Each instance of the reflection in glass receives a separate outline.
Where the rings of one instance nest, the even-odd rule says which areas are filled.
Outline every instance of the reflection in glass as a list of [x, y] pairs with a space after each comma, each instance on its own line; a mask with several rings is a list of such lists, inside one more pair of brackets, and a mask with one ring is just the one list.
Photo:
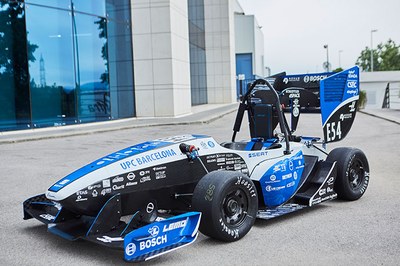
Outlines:
[[33, 53], [37, 47], [34, 43], [27, 42], [25, 28], [25, 16], [24, 5], [16, 2], [9, 2], [1, 1], [0, 4], [0, 92], [0, 128], [4, 129], [29, 128], [30, 118], [29, 85], [28, 60], [33, 63], [36, 59]]
[[34, 56], [39, 59], [29, 64], [31, 97], [32, 107], [32, 123], [34, 127], [39, 127], [75, 123], [77, 119], [76, 113], [73, 51], [72, 42], [71, 19], [70, 15], [67, 11], [30, 5], [27, 8], [26, 22], [27, 26], [28, 38], [31, 43], [35, 43], [38, 47], [35, 51]]
[[188, 14], [189, 36], [190, 50], [189, 48], [190, 56], [190, 64], [191, 86], [191, 95], [192, 105], [206, 104], [207, 102], [206, 60], [205, 45], [205, 38], [204, 15], [204, 4], [203, 0], [188, 0]]
[[71, 0], [25, 0], [25, 3], [30, 4], [35, 4], [45, 6], [58, 8], [65, 9], [69, 9], [71, 5]]
[[90, 0], [72, 0], [73, 5], [75, 11], [82, 12], [98, 16], [106, 17], [106, 5], [104, 0], [101, 1], [97, 0], [96, 1]]
[[107, 13], [110, 19], [107, 25], [108, 60], [109, 64], [110, 81], [111, 111], [112, 118], [123, 118], [135, 116], [134, 99], [134, 90], [132, 44], [130, 21], [130, 0], [121, 0], [117, 1], [113, 0], [107, 0]]
[[42, 127], [121, 118], [134, 116], [134, 105], [132, 47], [130, 20], [130, 0], [105, 0], [99, 1], [77, 0], [26, 0], [25, 4], [14, 1], [0, 1], [0, 131], [30, 127]]
[[106, 119], [110, 119], [110, 100], [108, 71], [107, 54], [107, 23], [106, 19], [82, 14], [75, 13], [73, 20], [73, 25], [76, 60], [76, 82], [78, 105], [78, 115], [80, 122], [86, 122]]

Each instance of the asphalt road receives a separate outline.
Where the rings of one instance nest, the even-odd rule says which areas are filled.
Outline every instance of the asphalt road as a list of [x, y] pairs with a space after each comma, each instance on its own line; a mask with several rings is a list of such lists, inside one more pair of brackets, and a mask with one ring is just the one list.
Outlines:
[[[142, 264], [157, 265], [335, 265], [399, 265], [400, 253], [400, 162], [400, 149], [398, 145], [400, 136], [400, 125], [359, 113], [356, 118], [353, 128], [345, 140], [327, 148], [331, 149], [335, 146], [349, 146], [361, 148], [368, 156], [371, 172], [370, 184], [365, 194], [360, 200], [353, 202], [333, 201], [319, 205], [312, 209], [302, 211], [268, 221], [258, 220], [252, 229], [242, 240], [232, 243], [222, 243], [201, 235], [194, 244], [159, 257]], [[44, 225], [33, 219], [25, 221], [22, 218], [22, 202], [28, 197], [42, 193], [58, 179], [87, 163], [124, 147], [150, 139], [185, 133], [196, 133], [213, 135], [220, 142], [230, 140], [234, 114], [230, 114], [209, 124], [186, 126], [168, 126], [140, 128], [79, 136], [0, 145], [0, 208], [1, 212], [0, 219], [0, 265], [125, 265], [122, 251], [112, 250], [83, 241], [69, 242], [47, 232]], [[302, 114], [298, 134], [317, 136], [321, 136], [319, 114]], [[239, 138], [247, 138], [247, 132], [245, 124]]]

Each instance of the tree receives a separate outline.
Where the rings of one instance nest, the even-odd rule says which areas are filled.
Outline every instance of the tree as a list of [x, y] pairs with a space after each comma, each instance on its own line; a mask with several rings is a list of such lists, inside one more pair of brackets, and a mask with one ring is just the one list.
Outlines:
[[[393, 40], [389, 39], [385, 44], [379, 43], [376, 49], [372, 49], [373, 59], [374, 71], [383, 71], [400, 70], [400, 45], [396, 45], [396, 44]], [[371, 49], [367, 46], [361, 53], [356, 62], [356, 66], [357, 65], [361, 67], [363, 71], [371, 71]]]
[[339, 67], [340, 68], [337, 68], [331, 71], [334, 72], [335, 72], [335, 73], [343, 71], [343, 68]]
[[27, 35], [25, 21], [25, 10], [23, 4], [16, 1], [9, 2], [7, 1], [0, 1], [0, 85], [0, 120], [28, 120], [30, 116], [29, 87], [29, 79], [28, 64], [35, 61], [34, 52], [38, 46], [27, 41]]

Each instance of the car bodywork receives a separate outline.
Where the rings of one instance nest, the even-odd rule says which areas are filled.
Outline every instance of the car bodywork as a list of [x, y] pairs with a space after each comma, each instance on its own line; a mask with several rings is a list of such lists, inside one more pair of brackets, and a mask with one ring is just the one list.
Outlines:
[[[309, 207], [338, 197], [335, 187], [338, 168], [336, 161], [328, 160], [325, 143], [342, 140], [350, 129], [355, 117], [358, 97], [358, 68], [354, 67], [321, 81], [321, 103], [324, 138], [297, 136], [293, 135], [300, 113], [295, 104], [291, 104], [292, 127], [290, 128], [283, 113], [278, 94], [266, 80], [255, 81], [240, 105], [234, 127], [234, 134], [231, 141], [219, 144], [212, 136], [188, 134], [157, 139], [137, 144], [103, 157], [73, 172], [55, 183], [43, 194], [29, 198], [24, 203], [24, 219], [34, 218], [48, 225], [48, 231], [70, 240], [83, 239], [114, 248], [123, 249], [126, 261], [137, 261], [146, 260], [191, 243], [196, 239], [202, 219], [213, 219], [194, 202], [196, 198], [201, 198], [205, 204], [214, 202], [217, 185], [207, 183], [207, 188], [198, 188], [204, 177], [219, 173], [236, 174], [234, 184], [243, 186], [219, 202], [226, 219], [217, 221], [226, 235], [222, 240], [232, 241], [242, 238], [245, 233], [237, 229], [245, 221], [251, 198], [257, 199], [255, 217], [262, 219], [268, 219]], [[241, 126], [243, 115], [248, 112], [251, 140], [236, 141], [235, 137]], [[361, 186], [368, 186], [369, 170], [364, 167], [361, 172], [363, 177]], [[249, 199], [243, 201], [232, 194], [244, 192], [242, 196]], [[274, 132], [279, 124], [280, 133]], [[353, 181], [355, 185], [360, 185], [358, 181]], [[202, 194], [195, 196], [198, 190]]]

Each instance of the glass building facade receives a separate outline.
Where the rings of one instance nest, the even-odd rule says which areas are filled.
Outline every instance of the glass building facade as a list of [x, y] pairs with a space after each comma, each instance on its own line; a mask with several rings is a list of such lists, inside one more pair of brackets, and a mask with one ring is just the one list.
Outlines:
[[188, 0], [188, 10], [189, 32], [189, 37], [190, 67], [191, 89], [191, 97], [192, 105], [198, 105], [207, 103], [207, 88], [206, 65], [205, 36], [204, 13], [204, 0]]
[[100, 0], [96, 1], [80, 0], [41, 0], [7, 1], [1, 0], [0, 8], [0, 131], [73, 124], [129, 117], [135, 116], [134, 99], [134, 89], [130, 7], [130, 0]]

